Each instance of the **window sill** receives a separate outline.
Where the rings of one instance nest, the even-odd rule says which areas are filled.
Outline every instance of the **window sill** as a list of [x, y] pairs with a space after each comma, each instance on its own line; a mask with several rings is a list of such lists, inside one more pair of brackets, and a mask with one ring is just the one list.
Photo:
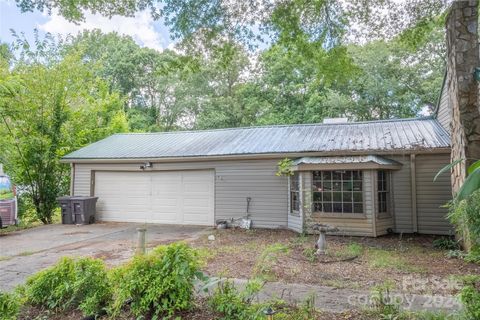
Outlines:
[[338, 213], [330, 213], [318, 212], [314, 212], [316, 213], [312, 213], [312, 217], [317, 218], [326, 218], [355, 219], [365, 219], [367, 218], [366, 214], [362, 213], [363, 214], [357, 213], [342, 213], [344, 214]]
[[381, 214], [377, 214], [377, 219], [387, 219], [392, 218], [392, 215], [388, 213], [379, 213]]
[[300, 217], [300, 212], [298, 211], [292, 211], [294, 212], [290, 212], [289, 215], [293, 216]]

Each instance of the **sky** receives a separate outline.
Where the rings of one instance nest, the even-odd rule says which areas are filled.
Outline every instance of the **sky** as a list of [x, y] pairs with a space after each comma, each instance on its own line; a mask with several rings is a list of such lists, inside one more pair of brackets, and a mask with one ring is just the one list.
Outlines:
[[161, 20], [157, 21], [153, 20], [148, 12], [139, 12], [136, 16], [131, 18], [116, 16], [111, 19], [89, 13], [86, 14], [86, 21], [77, 25], [67, 21], [62, 17], [54, 13], [50, 15], [38, 11], [22, 13], [16, 5], [14, 0], [0, 0], [0, 42], [11, 43], [14, 39], [11, 34], [10, 28], [15, 30], [18, 34], [23, 32], [29, 41], [33, 40], [33, 32], [35, 28], [38, 29], [41, 36], [48, 32], [54, 35], [59, 35], [76, 34], [82, 30], [100, 29], [104, 32], [110, 32], [115, 31], [119, 33], [131, 36], [139, 45], [155, 49], [161, 51], [173, 45], [172, 41], [169, 37], [168, 29]]

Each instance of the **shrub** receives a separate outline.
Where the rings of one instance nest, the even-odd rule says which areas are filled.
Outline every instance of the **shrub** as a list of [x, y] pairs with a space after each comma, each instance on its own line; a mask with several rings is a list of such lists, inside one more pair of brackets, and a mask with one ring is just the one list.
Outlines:
[[201, 276], [196, 252], [185, 244], [180, 242], [158, 247], [148, 254], [135, 257], [131, 262], [114, 270], [112, 276], [112, 282], [115, 286], [114, 291], [114, 302], [110, 312], [114, 318], [118, 315], [127, 299], [131, 301], [130, 306], [131, 310], [136, 317], [151, 315], [153, 319], [157, 319], [162, 314], [172, 315], [176, 311], [188, 309], [191, 305], [195, 278]]
[[0, 318], [3, 320], [13, 320], [17, 319], [18, 313], [19, 313], [20, 303], [17, 296], [13, 294], [0, 292]]
[[[470, 261], [480, 261], [480, 250], [480, 215], [478, 214], [480, 211], [480, 190], [477, 190], [470, 195], [465, 199], [450, 204], [449, 209], [449, 218], [453, 224], [457, 226], [457, 231], [463, 236], [466, 241], [471, 243], [471, 253], [467, 254], [467, 258], [470, 257]], [[468, 228], [468, 232], [464, 232], [464, 227]]]
[[480, 276], [476, 275], [467, 276], [462, 279], [465, 285], [463, 289], [460, 291], [459, 298], [463, 305], [465, 314], [466, 314], [468, 319], [480, 319]]
[[458, 250], [460, 246], [459, 246], [458, 242], [453, 239], [449, 237], [440, 237], [442, 238], [435, 239], [432, 244], [434, 248], [440, 249], [443, 250]]
[[227, 280], [219, 284], [212, 296], [209, 297], [208, 304], [214, 311], [222, 314], [224, 320], [250, 320], [263, 319], [263, 309], [261, 304], [252, 304], [252, 300], [256, 294], [260, 291], [262, 284], [257, 281], [249, 281], [246, 286], [245, 290], [239, 292], [232, 281]]
[[70, 258], [62, 258], [56, 265], [39, 272], [28, 279], [24, 291], [26, 301], [34, 305], [39, 305], [48, 309], [59, 309], [78, 308], [86, 315], [91, 315], [97, 312], [107, 304], [111, 296], [111, 287], [108, 278], [106, 268], [102, 260], [89, 258], [82, 258], [78, 260], [74, 260]]

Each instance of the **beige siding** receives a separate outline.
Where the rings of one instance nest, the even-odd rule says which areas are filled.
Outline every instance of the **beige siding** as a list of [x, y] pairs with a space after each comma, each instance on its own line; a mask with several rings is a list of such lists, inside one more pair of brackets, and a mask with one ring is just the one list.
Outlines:
[[[152, 170], [178, 170], [215, 169], [215, 219], [221, 219], [240, 218], [246, 214], [246, 198], [251, 196], [250, 213], [255, 227], [279, 228], [287, 226], [287, 197], [285, 196], [287, 188], [287, 178], [275, 176], [278, 159], [270, 160], [219, 161], [205, 161], [169, 163], [154, 163]], [[130, 170], [139, 171], [140, 160], [138, 164], [76, 164], [74, 190], [74, 195], [90, 195], [91, 191], [90, 182], [91, 172], [96, 170], [101, 171], [116, 170], [121, 171]]]
[[450, 106], [447, 87], [448, 86], [444, 85], [442, 90], [438, 108], [437, 113], [437, 119], [442, 126], [445, 130], [450, 133], [451, 111], [452, 108]]
[[433, 179], [440, 169], [449, 163], [450, 159], [448, 154], [438, 155], [417, 155], [416, 160], [416, 176], [417, 198], [418, 226], [418, 232], [426, 234], [450, 234], [452, 230], [451, 224], [446, 220], [447, 209], [442, 207], [451, 199], [450, 174], [442, 174], [437, 181], [433, 183]]
[[411, 179], [410, 166], [410, 155], [406, 155], [402, 156], [390, 156], [388, 158], [401, 163], [403, 167], [399, 170], [392, 170], [392, 183], [391, 187], [392, 193], [392, 201], [394, 221], [394, 231], [400, 233], [409, 233], [413, 232], [412, 215]]

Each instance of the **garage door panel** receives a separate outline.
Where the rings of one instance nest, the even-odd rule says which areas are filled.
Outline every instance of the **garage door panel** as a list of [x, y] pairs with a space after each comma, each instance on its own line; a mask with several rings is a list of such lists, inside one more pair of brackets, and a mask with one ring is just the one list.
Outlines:
[[128, 221], [181, 224], [190, 224], [213, 225], [214, 217], [214, 171], [167, 171], [163, 172], [95, 172], [95, 195], [99, 197], [98, 204], [99, 218], [104, 220], [119, 221]]

